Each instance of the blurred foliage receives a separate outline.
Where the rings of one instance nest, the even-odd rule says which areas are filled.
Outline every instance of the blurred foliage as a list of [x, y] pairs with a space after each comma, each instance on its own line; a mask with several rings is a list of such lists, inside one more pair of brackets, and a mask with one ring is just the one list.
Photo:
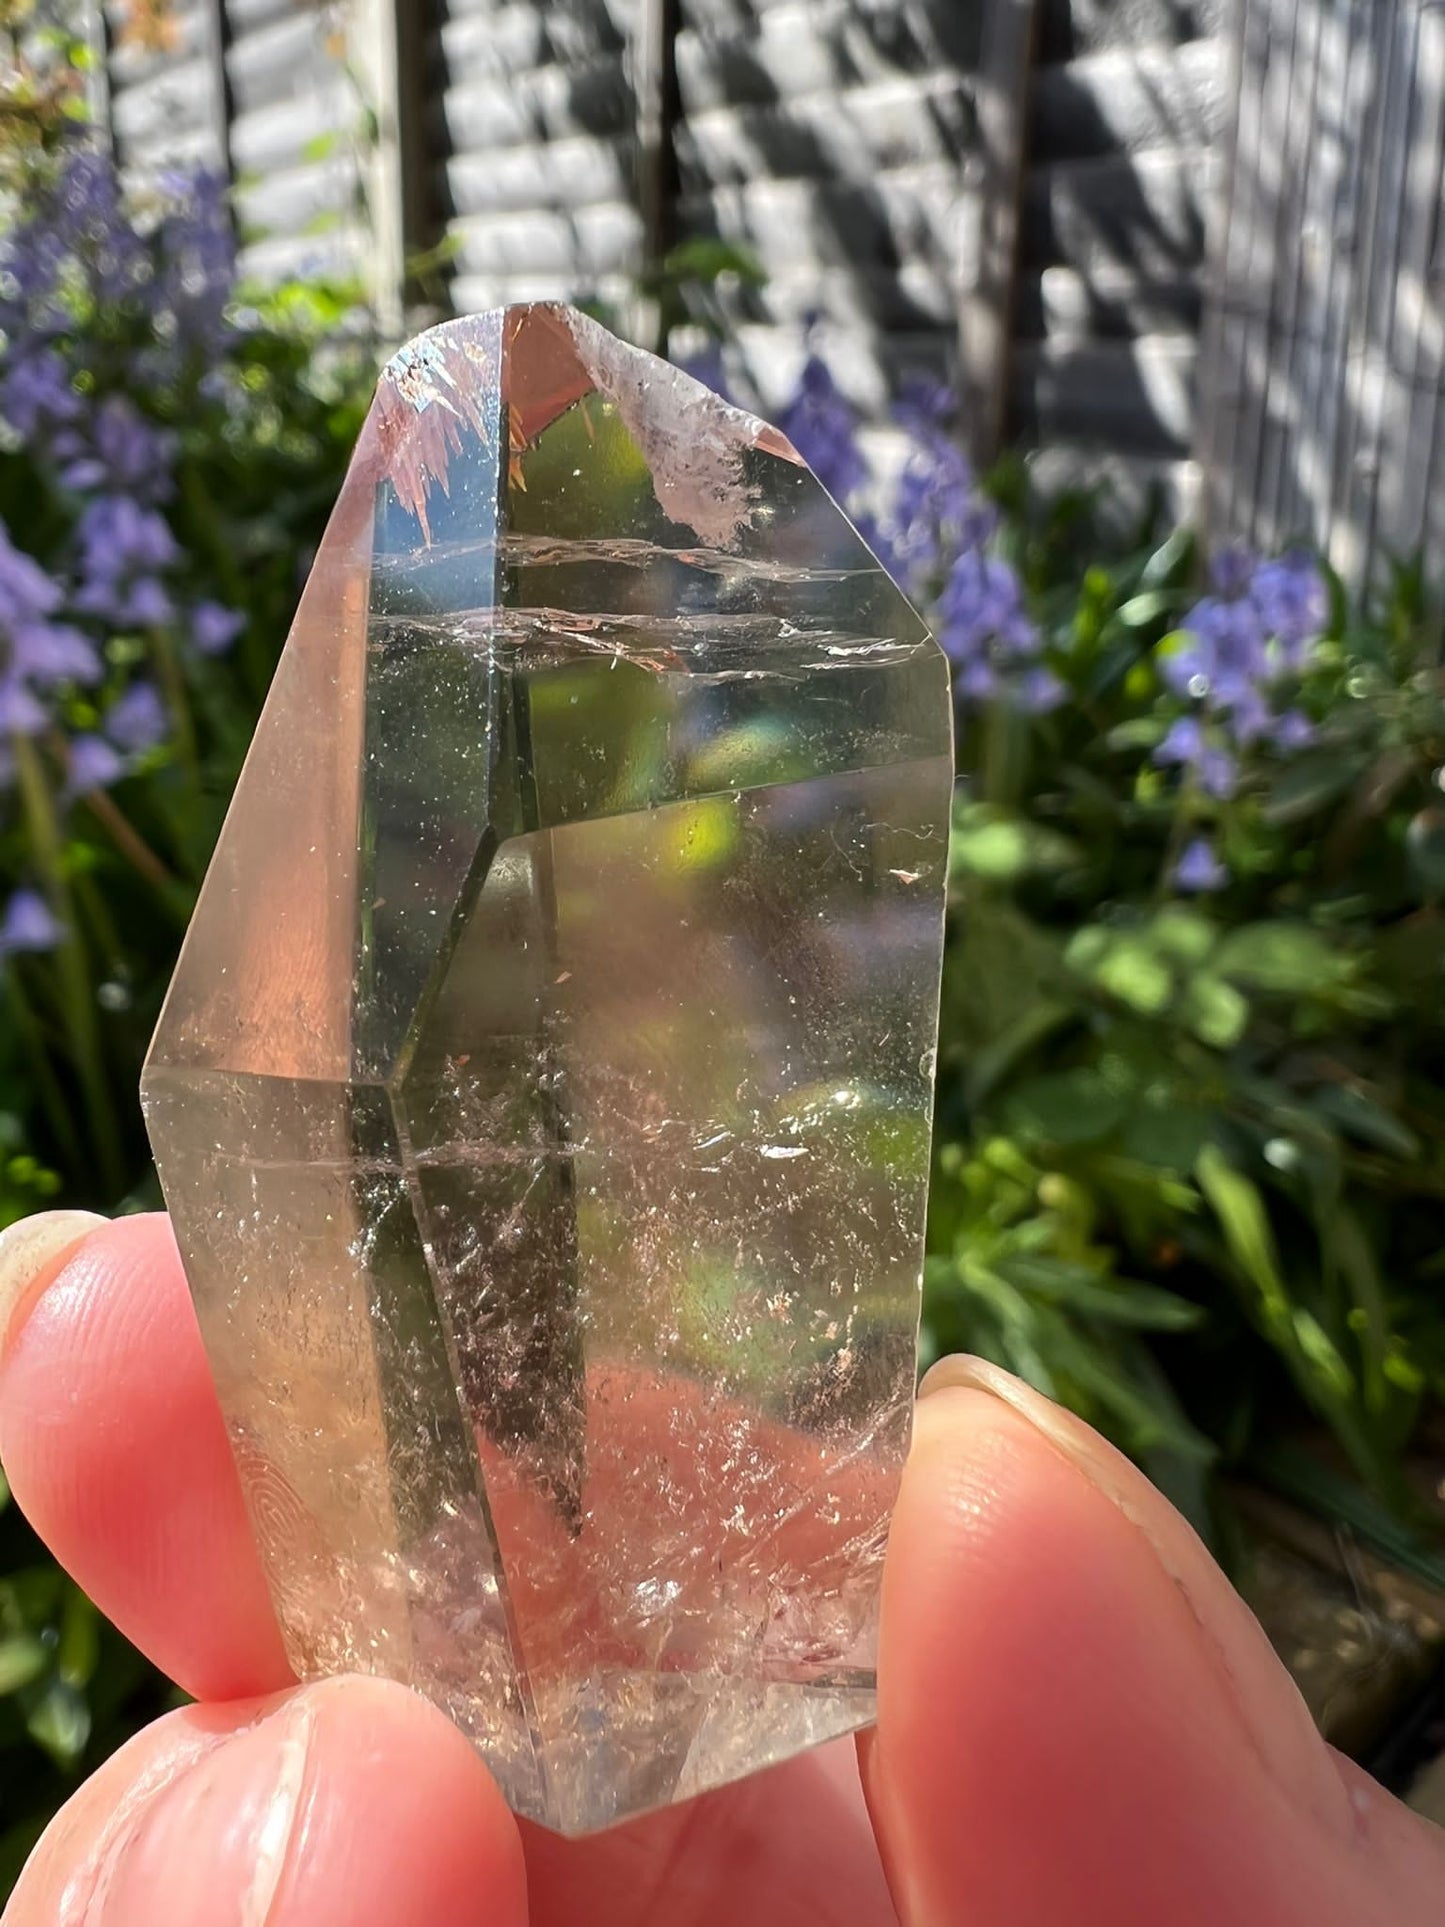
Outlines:
[[[1162, 672], [1199, 595], [1192, 543], [1178, 533], [1119, 562], [1098, 559], [1077, 500], [1041, 509], [1012, 470], [991, 484], [1006, 509], [1000, 543], [1026, 589], [1047, 665], [1068, 696], [1039, 715], [1003, 700], [962, 708], [928, 1277], [928, 1339], [936, 1351], [965, 1345], [1005, 1364], [1111, 1433], [1207, 1531], [1207, 1470], [1218, 1462], [1257, 1467], [1305, 1417], [1326, 1425], [1355, 1473], [1364, 1517], [1421, 1530], [1400, 1461], [1425, 1402], [1445, 1392], [1439, 1224], [1445, 1189], [1445, 921], [1445, 678], [1418, 568], [1400, 569], [1360, 613], [1331, 582], [1326, 622], [1292, 693], [1309, 723], [1306, 743], [1287, 754], [1266, 735], [1242, 749], [1223, 798], [1161, 766], [1159, 751], [1181, 706]], [[1185, 894], [1179, 852], [1203, 837], [1218, 854], [1218, 875]]]
[[[197, 226], [203, 187], [172, 189], [178, 213], [149, 204], [117, 214], [102, 174], [69, 168], [62, 149], [40, 143], [22, 158], [27, 191], [0, 208], [0, 249], [9, 248], [0, 302], [0, 703], [11, 720], [0, 728], [0, 1226], [50, 1203], [118, 1210], [159, 1203], [136, 1098], [139, 1067], [214, 838], [370, 393], [372, 355], [357, 339], [353, 290], [312, 285], [253, 291], [234, 286], [231, 251]], [[0, 1898], [50, 1814], [90, 1769], [175, 1695], [53, 1564], [19, 1515], [0, 1476]], [[115, 526], [123, 503], [135, 528], [166, 531], [152, 579], [133, 561], [105, 580], [98, 529]], [[47, 676], [36, 640], [68, 646], [78, 677]], [[82, 236], [79, 260], [31, 243], [59, 239], [68, 220]], [[160, 727], [138, 736], [135, 691], [152, 693]], [[100, 603], [98, 589], [131, 599], [132, 613]], [[34, 297], [36, 278], [58, 262], [52, 288]], [[39, 623], [25, 620], [25, 596], [45, 604]], [[35, 226], [58, 195], [55, 226]], [[185, 330], [204, 307], [204, 333]]]

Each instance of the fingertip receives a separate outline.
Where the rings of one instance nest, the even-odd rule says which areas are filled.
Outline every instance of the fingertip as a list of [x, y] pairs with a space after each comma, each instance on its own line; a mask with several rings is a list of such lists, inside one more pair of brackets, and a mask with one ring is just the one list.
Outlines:
[[21, 1878], [5, 1927], [53, 1927], [56, 1920], [83, 1919], [94, 1927], [164, 1927], [205, 1920], [264, 1921], [268, 1927], [523, 1927], [527, 1911], [517, 1828], [473, 1748], [444, 1716], [397, 1685], [355, 1677], [333, 1679], [264, 1700], [186, 1710], [159, 1723], [112, 1759], [51, 1826]]
[[20, 1329], [33, 1303], [69, 1254], [73, 1253], [90, 1233], [108, 1221], [98, 1215], [83, 1211], [61, 1210], [38, 1213], [6, 1226], [0, 1233], [0, 1359], [4, 1356], [12, 1333]]
[[234, 1462], [168, 1218], [149, 1213], [91, 1225], [43, 1265], [21, 1291], [0, 1360], [0, 1458], [18, 1503], [55, 1555], [120, 1629], [188, 1691], [202, 1698], [228, 1698], [279, 1688], [291, 1677], [248, 1519]]
[[1281, 1668], [1265, 1673], [1232, 1617], [1244, 1609], [1185, 1525], [1125, 1461], [1032, 1415], [1027, 1402], [967, 1381], [948, 1385], [920, 1402], [914, 1443], [894, 1517], [884, 1583], [877, 1734], [864, 1751], [865, 1782], [898, 1907], [908, 1926], [966, 1917], [1022, 1923], [1066, 1918], [1078, 1926], [1169, 1919], [1171, 1927], [1337, 1920], [1346, 1882], [1332, 1859], [1322, 1812], [1344, 1819], [1339, 1782], [1319, 1741], [1296, 1727], [1298, 1700]]
[[309, 1791], [299, 1815], [299, 1830], [273, 1905], [275, 1927], [320, 1927], [321, 1923], [377, 1922], [379, 1927], [430, 1927], [455, 1920], [462, 1927], [522, 1927], [528, 1910], [521, 1840], [515, 1820], [475, 1748], [442, 1712], [404, 1687], [379, 1679], [352, 1676], [323, 1681], [303, 1691], [314, 1729], [310, 1740]]

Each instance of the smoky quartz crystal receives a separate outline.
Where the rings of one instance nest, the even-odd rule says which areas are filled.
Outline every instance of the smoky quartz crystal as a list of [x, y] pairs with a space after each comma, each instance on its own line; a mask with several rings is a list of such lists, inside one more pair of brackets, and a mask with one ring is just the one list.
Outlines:
[[946, 659], [846, 518], [779, 434], [569, 309], [532, 305], [451, 323], [414, 340], [388, 366], [307, 587], [193, 920], [143, 1077], [148, 1125], [285, 1638], [301, 1676], [356, 1669], [409, 1682], [471, 1734], [517, 1811], [580, 1833], [729, 1780], [871, 1720], [880, 1563], [907, 1437], [914, 1380], [952, 763]]

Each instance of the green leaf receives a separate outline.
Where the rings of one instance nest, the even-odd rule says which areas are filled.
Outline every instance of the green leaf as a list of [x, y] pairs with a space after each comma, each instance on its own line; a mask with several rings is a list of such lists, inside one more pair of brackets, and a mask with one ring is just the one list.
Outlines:
[[81, 1589], [73, 1584], [67, 1588], [56, 1652], [56, 1669], [61, 1681], [77, 1689], [87, 1686], [93, 1678], [99, 1657], [100, 1621], [97, 1609]]
[[91, 1732], [91, 1717], [84, 1696], [57, 1678], [48, 1687], [28, 1715], [26, 1725], [28, 1733], [62, 1768], [72, 1768], [83, 1753]]
[[1445, 1553], [1423, 1541], [1355, 1481], [1326, 1466], [1318, 1456], [1289, 1440], [1275, 1440], [1260, 1444], [1250, 1453], [1250, 1468], [1266, 1484], [1323, 1518], [1332, 1532], [1343, 1529], [1357, 1533], [1403, 1571], [1412, 1573], [1439, 1591], [1445, 1591]]
[[1139, 579], [1141, 588], [1155, 588], [1179, 580], [1184, 573], [1193, 555], [1195, 541], [1193, 529], [1186, 523], [1172, 531], [1144, 562]]
[[1012, 1255], [996, 1260], [996, 1270], [1012, 1284], [1047, 1301], [1112, 1325], [1164, 1331], [1178, 1331], [1197, 1327], [1205, 1317], [1201, 1307], [1169, 1291], [1052, 1258], [1028, 1255]]
[[1176, 603], [1176, 597], [1173, 593], [1159, 590], [1150, 590], [1136, 595], [1121, 605], [1117, 612], [1117, 618], [1125, 627], [1142, 627], [1163, 619], [1170, 614]]
[[1155, 916], [1150, 927], [1153, 940], [1166, 953], [1184, 963], [1199, 965], [1211, 954], [1220, 936], [1219, 926], [1208, 917], [1181, 905], [1170, 905]]
[[1343, 1084], [1321, 1086], [1311, 1097], [1311, 1108], [1346, 1134], [1389, 1155], [1408, 1162], [1416, 1162], [1422, 1154], [1420, 1139], [1404, 1123], [1356, 1087]]
[[1109, 730], [1105, 738], [1106, 746], [1114, 751], [1151, 751], [1162, 741], [1168, 729], [1166, 717], [1152, 713], [1147, 715], [1126, 720]]
[[983, 805], [966, 805], [954, 813], [949, 854], [950, 875], [973, 874], [997, 882], [1011, 882], [1033, 873], [1062, 870], [1080, 859], [1077, 847], [1068, 839], [1021, 816], [999, 813]]
[[1174, 982], [1170, 969], [1156, 948], [1145, 937], [1124, 935], [1114, 938], [1092, 970], [1093, 979], [1098, 986], [1133, 1009], [1145, 1015], [1156, 1015], [1167, 1007], [1173, 994]]
[[1239, 1042], [1248, 1024], [1250, 1012], [1248, 1003], [1241, 993], [1221, 977], [1198, 971], [1187, 982], [1183, 1001], [1182, 1014], [1190, 1029], [1202, 1042], [1220, 1049], [1229, 1049]]
[[1060, 1355], [1060, 1368], [1128, 1431], [1131, 1449], [1138, 1454], [1162, 1447], [1205, 1464], [1215, 1456], [1213, 1445], [1184, 1420], [1176, 1404], [1153, 1396], [1151, 1387], [1137, 1382], [1120, 1360], [1075, 1339], [1069, 1332], [1059, 1333], [1054, 1348]]
[[1349, 962], [1335, 951], [1327, 939], [1308, 925], [1284, 920], [1247, 925], [1230, 933], [1222, 942], [1212, 964], [1217, 974], [1268, 992], [1299, 996], [1337, 984], [1350, 970]]
[[1322, 1242], [1350, 1288], [1351, 1297], [1359, 1316], [1358, 1326], [1363, 1341], [1362, 1350], [1377, 1399], [1382, 1397], [1386, 1363], [1391, 1349], [1391, 1324], [1385, 1293], [1373, 1250], [1355, 1213], [1340, 1207], [1322, 1230]]
[[1210, 1141], [1214, 1126], [1214, 1114], [1204, 1107], [1172, 1095], [1165, 1100], [1145, 1102], [1131, 1113], [1122, 1140], [1122, 1149], [1130, 1157], [1154, 1168], [1181, 1173], [1191, 1172], [1204, 1145]]
[[1195, 1169], [1202, 1190], [1217, 1218], [1233, 1260], [1259, 1290], [1267, 1308], [1277, 1313], [1285, 1308], [1287, 1301], [1279, 1269], [1274, 1237], [1262, 1195], [1249, 1177], [1233, 1167], [1218, 1146], [1211, 1143], [1200, 1153]]
[[1282, 826], [1300, 821], [1316, 813], [1342, 796], [1359, 775], [1361, 766], [1357, 758], [1344, 756], [1337, 749], [1321, 748], [1302, 753], [1289, 763], [1273, 786], [1263, 806], [1265, 821], [1273, 825]]
[[0, 1640], [0, 1698], [12, 1694], [36, 1680], [47, 1671], [50, 1663], [49, 1654], [39, 1638], [32, 1634], [22, 1633]]
[[1295, 1305], [1291, 1312], [1294, 1335], [1301, 1356], [1326, 1396], [1343, 1401], [1352, 1400], [1356, 1391], [1354, 1376], [1344, 1358], [1315, 1315], [1305, 1307]]
[[1069, 968], [1081, 974], [1091, 975], [1115, 941], [1114, 933], [1101, 924], [1085, 924], [1071, 937], [1064, 954], [1064, 960]]
[[1010, 1128], [1023, 1137], [1064, 1145], [1085, 1143], [1104, 1138], [1122, 1122], [1127, 1110], [1127, 1096], [1109, 1087], [1095, 1069], [1078, 1069], [1042, 1075], [1023, 1082], [1011, 1093], [1005, 1109]]
[[981, 1048], [970, 1061], [964, 1082], [964, 1098], [970, 1109], [977, 1109], [1018, 1062], [1053, 1032], [1077, 1015], [1073, 1005], [1045, 998], [1023, 1011], [994, 1042]]

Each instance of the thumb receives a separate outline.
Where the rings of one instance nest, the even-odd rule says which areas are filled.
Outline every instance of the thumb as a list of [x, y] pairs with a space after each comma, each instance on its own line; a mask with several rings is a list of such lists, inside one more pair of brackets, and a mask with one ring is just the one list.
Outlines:
[[973, 1359], [948, 1359], [928, 1376], [918, 1410], [915, 1440], [892, 1528], [884, 1580], [877, 1731], [862, 1742], [864, 1785], [904, 1927], [1278, 1927], [1438, 1927], [1445, 1919], [1445, 1839], [1325, 1745], [1263, 1633], [1191, 1529], [1131, 1464], [1087, 1427], [999, 1369]]

